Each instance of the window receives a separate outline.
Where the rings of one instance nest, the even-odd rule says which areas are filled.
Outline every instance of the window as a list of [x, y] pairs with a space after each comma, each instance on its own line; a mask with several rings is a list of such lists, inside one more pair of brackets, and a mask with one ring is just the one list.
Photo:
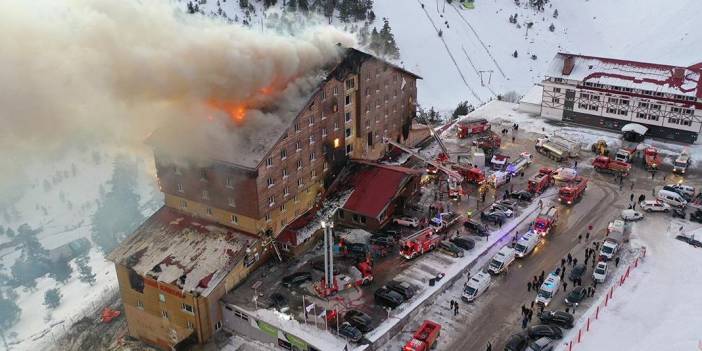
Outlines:
[[324, 100], [326, 99], [326, 90], [323, 89], [321, 93], [321, 97], [323, 101]]
[[562, 92], [561, 91], [561, 88], [555, 87], [554, 89], [553, 87], [553, 92], [558, 93]]
[[367, 137], [367, 142], [368, 146], [373, 146], [373, 134], [372, 132], [368, 132]]
[[639, 112], [638, 114], [637, 112], [637, 118], [644, 119], [648, 118], [646, 117], [648, 116], [644, 113]]
[[189, 330], [193, 330], [194, 328], [193, 323], [189, 320], [187, 320], [186, 323], [187, 323], [187, 327]]
[[316, 170], [314, 168], [311, 172], [311, 177], [312, 179], [316, 178], [317, 174]]
[[303, 165], [303, 164], [302, 160], [298, 160], [297, 163], [297, 168], [298, 170], [302, 169]]
[[183, 185], [180, 183], [178, 183], [177, 186], [177, 191], [183, 193], [184, 191]]
[[165, 301], [165, 295], [161, 293], [159, 293], [159, 300], [161, 303], [165, 303], [166, 299]]
[[659, 116], [655, 115], [648, 115], [648, 119], [651, 120], [655, 121], [659, 121]]
[[629, 100], [621, 99], [620, 100], [620, 104], [625, 105], [627, 105], [628, 106], [630, 101]]
[[311, 161], [314, 161], [316, 158], [315, 152], [313, 151], [314, 152], [310, 152], [309, 156], [309, 160]]
[[328, 170], [328, 163], [325, 161], [323, 164], [323, 169], [324, 171]]
[[315, 135], [311, 134], [309, 136], [309, 142], [310, 144], [314, 144], [315, 142], [314, 136]]
[[300, 132], [300, 129], [299, 122], [295, 122], [294, 124], [294, 128], [295, 132]]
[[639, 103], [639, 107], [642, 108], [648, 108], [649, 106], [649, 104], [648, 103], [640, 102]]
[[351, 120], [351, 113], [349, 112], [345, 112], [345, 122], [350, 122]]
[[233, 188], [233, 177], [229, 176], [227, 176], [225, 180], [225, 187], [229, 188]]
[[186, 200], [181, 200], [180, 205], [181, 208], [187, 208], [188, 204]]
[[683, 109], [682, 113], [686, 115], [691, 115], [689, 116], [693, 115], [694, 111], [695, 110], [689, 109]]
[[655, 110], [659, 110], [660, 112], [661, 108], [661, 105], [653, 104], [650, 105], [651, 109]]
[[231, 215], [231, 222], [235, 224], [238, 224], [238, 217], [235, 215]]
[[266, 222], [270, 222], [271, 220], [271, 216], [269, 213], [264, 216], [266, 217], [264, 217]]
[[220, 330], [222, 327], [222, 321], [217, 321], [215, 324], [215, 330]]
[[682, 111], [681, 110], [679, 107], [671, 107], [671, 112], [675, 113], [679, 113], [678, 114]]
[[348, 138], [349, 137], [351, 137], [352, 131], [351, 133], [351, 128], [346, 128], [345, 132], [345, 136]]
[[136, 307], [143, 310], [144, 308], [143, 302], [141, 300], [137, 300]]
[[339, 130], [339, 123], [338, 121], [334, 121], [333, 127], [335, 131]]
[[268, 198], [268, 202], [270, 208], [271, 207], [275, 204], [275, 196], [271, 196]]
[[561, 78], [553, 78], [553, 81], [556, 82], [563, 82], [563, 79]]
[[345, 97], [345, 105], [350, 105], [351, 103], [351, 95], [348, 95], [348, 93]]
[[618, 104], [618, 99], [614, 98], [610, 98], [609, 97], [608, 102], [614, 104]]
[[346, 155], [349, 155], [353, 150], [352, 146], [353, 145], [349, 144], [347, 145], [346, 146]]
[[207, 207], [206, 210], [207, 215], [211, 216], [213, 215], [213, 211], [211, 207]]
[[296, 141], [295, 144], [296, 152], [298, 152], [302, 149], [301, 147], [301, 143], [298, 141]]
[[340, 140], [339, 138], [335, 138], [333, 144], [334, 144], [334, 148], [338, 148], [340, 145]]
[[322, 137], [326, 137], [328, 135], [327, 130], [326, 128], [322, 128], [321, 131], [321, 133]]
[[582, 99], [589, 99], [589, 95], [587, 94], [581, 93], [580, 95]]
[[207, 171], [204, 167], [202, 170], [201, 168], [200, 174], [201, 180], [202, 180], [206, 181], [207, 179]]
[[282, 174], [283, 178], [287, 178], [288, 176], [288, 172], [287, 168], [283, 168], [282, 170]]
[[287, 186], [284, 187], [284, 192], [283, 196], [285, 197], [289, 196], [289, 187]]
[[365, 94], [366, 96], [370, 96], [370, 89], [368, 88], [365, 89]]
[[181, 175], [182, 173], [180, 167], [176, 166], [174, 166], [174, 173], [177, 175]]
[[560, 99], [558, 98], [552, 98], [552, 102], [555, 103], [560, 103]]
[[287, 149], [283, 148], [283, 150], [282, 148], [280, 154], [281, 156], [281, 160], [285, 160], [287, 157]]
[[287, 139], [288, 135], [288, 133], [286, 130], [283, 135], [282, 140], [283, 140]]
[[280, 210], [282, 212], [286, 211], [286, 206], [284, 202], [282, 205], [281, 203]]
[[334, 87], [333, 90], [333, 95], [336, 95], [334, 96], [338, 95], [338, 87]]
[[346, 89], [353, 89], [355, 87], [355, 83], [353, 78], [346, 80]]
[[183, 303], [181, 305], [181, 309], [185, 312], [192, 314], [194, 314], [193, 306]]
[[297, 181], [298, 188], [299, 187], [305, 186], [304, 185], [304, 180], [301, 178], [300, 177]]
[[161, 312], [162, 318], [167, 320], [169, 319], [168, 312], [164, 310], [161, 310]]
[[269, 157], [269, 158], [266, 159], [266, 166], [268, 167], [272, 167], [273, 163], [273, 159]]
[[626, 115], [628, 114], [628, 110], [623, 110], [619, 109], [617, 113], [620, 115]]
[[269, 188], [275, 185], [274, 181], [270, 176], [267, 180], [267, 184]]
[[231, 197], [230, 196], [227, 200], [228, 206], [233, 207], [235, 207], [236, 206], [235, 199]]
[[589, 110], [594, 111], [598, 111], [599, 109], [599, 107], [595, 105], [590, 105], [589, 108]]
[[202, 190], [202, 199], [207, 200], [209, 200], [209, 194], [208, 190]]
[[308, 110], [312, 111], [315, 105], [315, 101], [313, 100], [312, 100], [308, 108]]
[[612, 108], [607, 108], [606, 111], [607, 113], [616, 114], [617, 110], [616, 112], [616, 109]]
[[370, 129], [370, 119], [367, 119], [365, 122], [366, 129]]
[[314, 116], [310, 116], [309, 119], [309, 124], [310, 126], [314, 125]]

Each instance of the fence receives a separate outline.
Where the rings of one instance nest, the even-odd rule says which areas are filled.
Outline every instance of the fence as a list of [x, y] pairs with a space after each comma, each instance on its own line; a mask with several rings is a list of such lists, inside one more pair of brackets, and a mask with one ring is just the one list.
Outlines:
[[625, 283], [629, 276], [630, 272], [637, 268], [642, 263], [646, 253], [646, 247], [642, 247], [639, 251], [636, 257], [623, 272], [619, 277], [599, 300], [597, 304], [589, 309], [581, 319], [581, 322], [576, 333], [572, 336], [571, 340], [567, 341], [564, 348], [560, 348], [569, 351], [573, 351], [576, 345], [581, 343], [583, 339], [590, 330], [592, 324], [599, 319], [599, 315], [607, 308], [610, 302], [614, 297], [614, 292]]

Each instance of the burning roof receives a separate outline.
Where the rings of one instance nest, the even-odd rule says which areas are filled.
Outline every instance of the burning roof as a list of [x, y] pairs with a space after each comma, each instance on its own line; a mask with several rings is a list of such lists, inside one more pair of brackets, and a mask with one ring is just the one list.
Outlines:
[[184, 292], [197, 293], [207, 296], [229, 272], [237, 264], [243, 260], [247, 249], [255, 244], [257, 239], [234, 231], [230, 228], [185, 215], [169, 208], [163, 207], [148, 219], [126, 240], [116, 249], [108, 255], [108, 259], [118, 264], [126, 266], [142, 276], [149, 277], [158, 281], [175, 285], [181, 288]]
[[403, 167], [383, 165], [367, 163], [361, 163], [361, 169], [354, 173], [349, 182], [354, 188], [353, 192], [344, 205], [343, 209], [369, 217], [374, 218], [379, 218], [383, 211], [413, 176], [416, 176], [421, 173], [416, 170]]

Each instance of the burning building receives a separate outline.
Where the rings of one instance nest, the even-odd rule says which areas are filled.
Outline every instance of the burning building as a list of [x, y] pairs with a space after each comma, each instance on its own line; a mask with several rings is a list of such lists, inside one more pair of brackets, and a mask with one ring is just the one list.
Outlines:
[[273, 240], [291, 222], [310, 211], [348, 159], [377, 160], [386, 153], [385, 138], [406, 143], [416, 109], [416, 75], [356, 49], [341, 49], [340, 58], [324, 70], [320, 79], [301, 93], [297, 104], [281, 104], [269, 101], [275, 92], [259, 91], [266, 103], [253, 114], [241, 103], [210, 102], [211, 106], [226, 111], [230, 119], [225, 126], [213, 123], [204, 134], [173, 124], [160, 129], [147, 140], [154, 150], [158, 180], [165, 197], [165, 206], [150, 218], [109, 257], [116, 265], [120, 288], [131, 335], [166, 349], [188, 341], [204, 342], [222, 326], [217, 300], [242, 281], [270, 251]]

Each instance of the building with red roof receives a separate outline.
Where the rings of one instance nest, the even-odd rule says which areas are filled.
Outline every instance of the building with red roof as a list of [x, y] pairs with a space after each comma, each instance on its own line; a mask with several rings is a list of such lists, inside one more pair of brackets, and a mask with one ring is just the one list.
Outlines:
[[620, 131], [625, 125], [633, 123], [648, 127], [647, 136], [691, 143], [696, 141], [702, 129], [702, 63], [686, 67], [562, 53], [558, 53], [545, 74], [541, 107], [541, 113], [543, 117], [601, 128]]

